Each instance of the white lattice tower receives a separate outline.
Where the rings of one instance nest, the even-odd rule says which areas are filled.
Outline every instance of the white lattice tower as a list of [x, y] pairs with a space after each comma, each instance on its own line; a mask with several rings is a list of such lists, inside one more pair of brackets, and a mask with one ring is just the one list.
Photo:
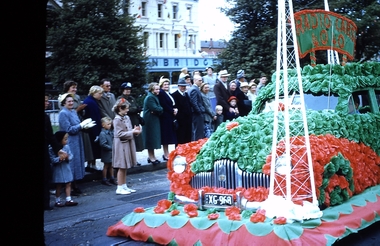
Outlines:
[[[327, 50], [328, 65], [329, 64], [340, 64], [338, 52], [331, 49], [332, 50]], [[324, 0], [324, 4], [325, 8], [326, 11], [330, 11], [329, 10], [328, 0]], [[332, 28], [334, 28], [334, 25], [332, 25]]]
[[[318, 202], [316, 196], [309, 137], [304, 99], [301, 74], [294, 21], [292, 0], [278, 0], [278, 34], [276, 80], [276, 87], [274, 121], [270, 183], [270, 189], [269, 196], [281, 196], [288, 201], [298, 202], [307, 200], [317, 206]], [[292, 92], [298, 86], [297, 93]], [[283, 92], [284, 97], [279, 96]]]

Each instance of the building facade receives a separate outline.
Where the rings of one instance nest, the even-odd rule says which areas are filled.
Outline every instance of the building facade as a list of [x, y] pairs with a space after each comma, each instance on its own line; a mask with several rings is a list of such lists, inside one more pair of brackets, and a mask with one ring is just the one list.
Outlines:
[[146, 54], [149, 58], [148, 77], [149, 82], [157, 81], [162, 76], [169, 78], [172, 83], [177, 83], [181, 68], [187, 67], [190, 72], [197, 70], [202, 72], [206, 67], [218, 63], [216, 55], [205, 55], [201, 49], [201, 41], [199, 37], [198, 6], [198, 0], [176, 0], [172, 1], [162, 0], [138, 0], [130, 3], [128, 14], [136, 17], [136, 25], [140, 25], [145, 27], [142, 34], [144, 38], [144, 46], [148, 49]]

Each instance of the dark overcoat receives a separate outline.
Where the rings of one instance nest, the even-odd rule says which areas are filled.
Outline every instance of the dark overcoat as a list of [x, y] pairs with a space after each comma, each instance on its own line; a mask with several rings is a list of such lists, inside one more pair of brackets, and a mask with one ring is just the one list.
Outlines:
[[144, 101], [143, 112], [143, 116], [145, 123], [143, 127], [143, 133], [142, 131], [143, 136], [144, 148], [147, 149], [161, 149], [161, 142], [160, 121], [159, 116], [163, 113], [163, 109], [160, 104], [157, 96], [150, 92], [149, 91]]
[[231, 96], [229, 90], [228, 91], [229, 85], [227, 81], [227, 88], [224, 86], [222, 82], [218, 79], [214, 87], [214, 93], [216, 98], [217, 104], [222, 106], [223, 108], [224, 121], [228, 117], [226, 116], [228, 111], [229, 111], [230, 106], [228, 102], [229, 97]]
[[85, 130], [88, 134], [90, 138], [93, 155], [94, 159], [100, 159], [100, 146], [98, 142], [95, 142], [95, 140], [99, 135], [102, 128], [101, 121], [101, 114], [99, 106], [97, 100], [91, 95], [90, 95], [82, 102], [87, 105], [85, 109], [84, 118], [85, 119], [90, 118], [94, 121], [95, 121], [96, 125], [89, 129]]
[[185, 93], [184, 91], [183, 96], [178, 90], [171, 94], [175, 101], [175, 106], [177, 107], [178, 111], [176, 117], [179, 126], [177, 132], [176, 130], [178, 144], [182, 144], [187, 143], [191, 141], [192, 131], [192, 113], [191, 108], [190, 99], [186, 91]]
[[164, 90], [160, 89], [160, 92], [158, 96], [160, 105], [163, 109], [163, 112], [160, 116], [160, 124], [161, 140], [161, 144], [164, 145], [173, 144], [177, 144], [177, 139], [176, 132], [173, 126], [173, 122], [175, 118], [174, 113], [173, 115], [174, 110], [174, 106], [173, 103], [174, 99], [173, 97], [173, 101], [169, 96]]
[[112, 155], [113, 137], [114, 139], [113, 131], [111, 130], [107, 130], [103, 128], [100, 133], [99, 136], [99, 142], [101, 149], [101, 161], [104, 163], [112, 163]]

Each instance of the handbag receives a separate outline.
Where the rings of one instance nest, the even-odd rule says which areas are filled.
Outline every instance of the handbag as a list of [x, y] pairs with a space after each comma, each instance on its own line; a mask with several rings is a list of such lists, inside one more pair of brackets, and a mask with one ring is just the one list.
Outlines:
[[173, 128], [175, 131], [178, 130], [179, 125], [177, 119], [174, 119], [173, 122]]

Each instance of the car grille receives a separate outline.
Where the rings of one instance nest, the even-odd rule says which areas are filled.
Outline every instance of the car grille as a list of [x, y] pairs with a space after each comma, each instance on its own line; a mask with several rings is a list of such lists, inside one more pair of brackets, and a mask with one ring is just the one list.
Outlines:
[[202, 172], [197, 174], [192, 178], [191, 182], [191, 186], [197, 189], [201, 188], [205, 186], [214, 187], [222, 187], [228, 189], [235, 189], [238, 187], [250, 188], [253, 187], [262, 187], [269, 188], [269, 176], [262, 173], [250, 173], [242, 170], [238, 167], [237, 162], [232, 161], [228, 159], [222, 159], [214, 162], [214, 170], [210, 172]]

